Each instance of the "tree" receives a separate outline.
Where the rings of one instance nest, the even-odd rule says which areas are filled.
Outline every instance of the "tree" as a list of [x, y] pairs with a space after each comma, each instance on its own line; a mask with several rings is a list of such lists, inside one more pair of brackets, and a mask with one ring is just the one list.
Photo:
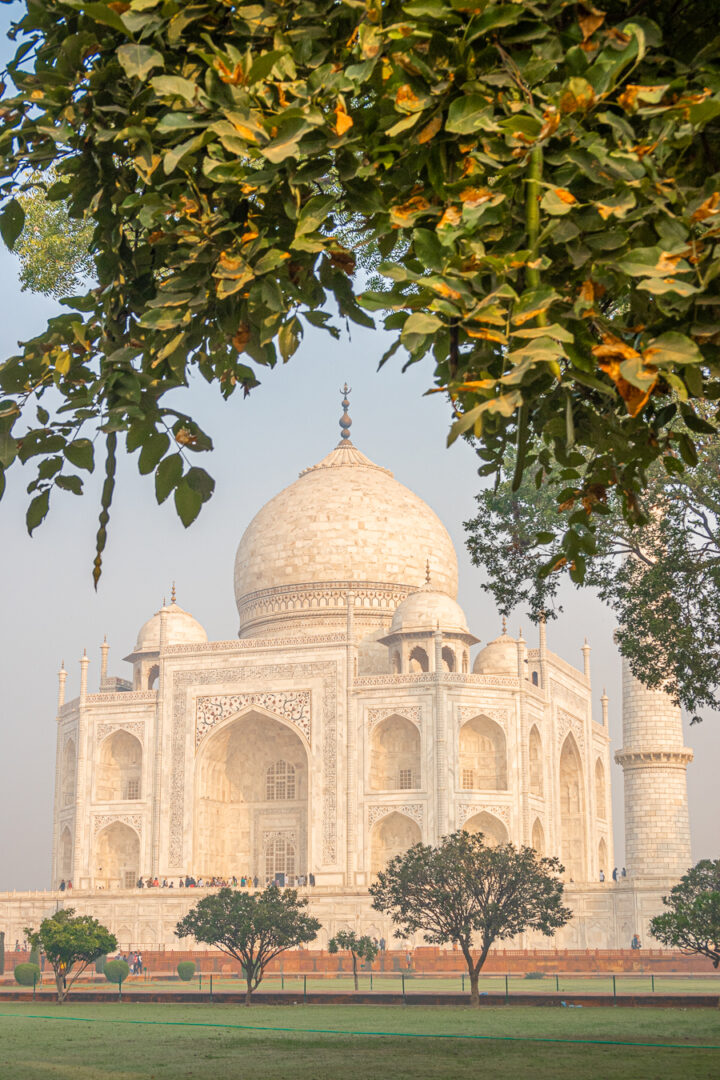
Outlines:
[[[11, 34], [19, 43], [0, 115], [0, 232], [11, 247], [23, 229], [22, 195], [27, 170], [56, 168], [60, 180], [47, 191], [49, 201], [66, 200], [70, 218], [92, 224], [97, 282], [0, 368], [2, 468], [36, 459], [26, 523], [31, 533], [44, 518], [56, 489], [80, 493], [98, 430], [105, 439], [105, 475], [94, 574], [100, 576], [120, 435], [144, 475], [153, 473], [159, 502], [172, 495], [183, 523], [189, 526], [213, 491], [212, 479], [189, 459], [212, 444], [191, 416], [166, 404], [165, 395], [200, 374], [227, 396], [256, 387], [260, 368], [292, 357], [308, 324], [337, 336], [333, 313], [370, 327], [378, 310], [394, 340], [383, 360], [402, 347], [412, 364], [432, 356], [434, 389], [449, 395], [455, 414], [450, 439], [471, 430], [481, 442], [486, 472], [498, 472], [510, 443], [519, 446], [517, 475], [535, 464], [527, 446], [537, 438], [544, 472], [567, 481], [588, 520], [608, 488], [616, 488], [628, 519], [642, 519], [638, 500], [648, 465], [678, 452], [692, 465], [695, 438], [667, 426], [678, 399], [694, 432], [696, 402], [719, 399], [720, 326], [713, 315], [720, 295], [714, 240], [720, 218], [718, 60], [713, 11], [703, 0], [597, 0], [594, 6], [547, 0], [530, 4], [452, 0], [267, 0], [245, 7], [217, 1], [183, 7], [138, 0], [109, 4], [50, 0], [30, 4]], [[368, 253], [386, 285], [364, 290], [353, 278], [358, 257]]]
[[347, 951], [351, 952], [355, 992], [358, 990], [358, 980], [357, 965], [358, 959], [371, 964], [377, 955], [379, 948], [368, 935], [358, 936], [352, 931], [340, 931], [328, 942], [328, 952], [333, 953], [340, 951]]
[[[628, 526], [617, 494], [610, 492], [589, 533], [584, 527], [579, 536], [593, 552], [584, 569], [584, 585], [594, 587], [618, 618], [617, 641], [634, 674], [648, 687], [665, 690], [699, 721], [699, 710], [720, 707], [719, 681], [720, 655], [720, 446], [714, 436], [697, 439], [699, 464], [693, 471], [668, 471], [656, 464], [649, 471], [645, 498], [651, 521], [642, 528]], [[564, 543], [564, 519], [575, 512], [572, 504], [557, 512], [563, 495], [559, 485], [541, 485], [539, 491], [530, 477], [525, 477], [517, 490], [512, 489], [513, 456], [509, 458], [500, 484], [477, 495], [478, 515], [465, 523], [467, 546], [474, 564], [487, 573], [482, 588], [489, 592], [503, 615], [522, 605], [533, 621], [558, 613], [558, 590], [571, 564]]]
[[261, 982], [268, 963], [286, 950], [314, 940], [320, 927], [319, 921], [305, 913], [308, 901], [299, 898], [296, 890], [288, 889], [282, 891], [272, 883], [261, 893], [249, 894], [226, 887], [201, 899], [191, 911], [177, 924], [176, 935], [181, 938], [192, 936], [197, 942], [214, 946], [227, 955], [241, 962], [247, 982], [246, 1005], [251, 1005], [252, 994]]
[[36, 170], [25, 183], [26, 191], [17, 197], [24, 214], [23, 230], [12, 248], [20, 261], [20, 282], [23, 289], [57, 298], [68, 296], [80, 289], [84, 280], [94, 276], [94, 263], [89, 249], [92, 241], [92, 226], [88, 221], [71, 219], [65, 200], [48, 200], [46, 192], [59, 180], [55, 168], [51, 168], [44, 173]]
[[90, 916], [76, 916], [73, 908], [60, 909], [52, 916], [43, 920], [38, 931], [26, 927], [25, 932], [32, 949], [42, 949], [54, 972], [59, 1003], [64, 1002], [74, 983], [88, 966], [117, 947], [117, 939], [102, 924]]
[[669, 947], [678, 948], [685, 953], [702, 955], [711, 959], [715, 968], [720, 967], [720, 860], [706, 860], [699, 862], [687, 872], [672, 890], [669, 897], [663, 897], [663, 902], [669, 910], [651, 920], [650, 933], [657, 940]]
[[[444, 837], [436, 847], [419, 843], [392, 859], [370, 887], [374, 908], [389, 914], [398, 928], [394, 936], [403, 938], [423, 930], [425, 941], [432, 944], [458, 943], [466, 962], [470, 979], [472, 1004], [479, 1004], [478, 985], [479, 974], [495, 941], [508, 939], [532, 928], [550, 937], [571, 918], [572, 912], [562, 905], [563, 885], [558, 875], [564, 870], [557, 859], [541, 857], [530, 847], [516, 848], [510, 843], [487, 847], [481, 833], [470, 834], [461, 830]], [[476, 938], [479, 942], [479, 953], [475, 958], [472, 952]]]

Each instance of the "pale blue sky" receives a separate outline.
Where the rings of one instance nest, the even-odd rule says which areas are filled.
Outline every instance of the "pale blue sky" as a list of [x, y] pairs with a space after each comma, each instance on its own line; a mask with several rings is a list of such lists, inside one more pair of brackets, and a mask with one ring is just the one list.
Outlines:
[[[340, 410], [338, 389], [346, 379], [352, 387], [353, 442], [426, 500], [445, 522], [457, 547], [460, 564], [460, 601], [477, 636], [486, 641], [499, 633], [499, 619], [464, 551], [462, 521], [474, 514], [474, 495], [479, 488], [474, 454], [464, 443], [445, 450], [449, 408], [439, 395], [422, 397], [431, 382], [431, 367], [422, 364], [401, 375], [402, 359], [396, 357], [378, 374], [375, 369], [385, 346], [383, 334], [355, 329], [339, 343], [313, 332], [287, 367], [260, 374], [264, 384], [245, 401], [239, 396], [227, 404], [201, 380], [191, 385], [187, 405], [212, 435], [217, 449], [202, 462], [218, 481], [215, 495], [188, 532], [179, 524], [170, 501], [158, 509], [151, 479], [138, 477], [135, 461], [121, 463], [102, 580], [97, 595], [92, 589], [91, 572], [101, 476], [96, 475], [82, 500], [68, 493], [55, 500], [49, 518], [30, 540], [23, 525], [30, 469], [11, 471], [7, 494], [0, 505], [0, 542], [5, 570], [2, 594], [5, 614], [1, 658], [0, 760], [3, 780], [0, 791], [0, 889], [46, 888], [49, 877], [55, 743], [56, 674], [62, 657], [69, 671], [68, 698], [78, 693], [80, 655], [88, 649], [91, 688], [97, 687], [100, 641], [108, 634], [111, 674], [127, 675], [129, 667], [120, 660], [133, 646], [138, 628], [158, 607], [176, 579], [179, 602], [204, 624], [211, 640], [232, 638], [238, 631], [231, 576], [235, 549], [246, 524], [265, 502], [337, 443]], [[603, 685], [608, 689], [614, 749], [621, 744], [619, 662], [612, 640], [613, 618], [589, 592], [568, 591], [565, 615], [549, 629], [549, 646], [580, 667], [583, 636], [591, 641], [596, 716]], [[715, 777], [720, 743], [719, 719], [711, 717], [686, 735], [697, 756], [688, 774], [695, 858], [717, 856], [720, 795]], [[0, 357], [13, 354], [18, 340], [36, 333], [55, 306], [46, 300], [19, 292], [15, 257], [0, 252], [3, 317], [0, 323]], [[613, 765], [616, 860], [622, 861], [622, 782], [619, 768]], [[524, 619], [525, 637], [535, 646], [535, 633]], [[10, 16], [3, 6], [0, 27], [3, 36]], [[513, 634], [522, 618], [520, 612], [510, 621]]]

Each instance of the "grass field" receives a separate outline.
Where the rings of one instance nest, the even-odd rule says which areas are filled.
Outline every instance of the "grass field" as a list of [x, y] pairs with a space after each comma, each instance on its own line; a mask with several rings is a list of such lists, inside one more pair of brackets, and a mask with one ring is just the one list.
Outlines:
[[[720, 994], [720, 974], [684, 976], [680, 975], [618, 974], [615, 979], [615, 993], [619, 996], [630, 994]], [[540, 979], [527, 979], [520, 975], [509, 975], [508, 989], [511, 994], [533, 993], [556, 994], [613, 994], [613, 977], [608, 974], [582, 976], [560, 974], [557, 978], [552, 974]], [[130, 977], [124, 985], [124, 991], [154, 991], [207, 992], [210, 987], [209, 975], [196, 976], [188, 983], [175, 978], [153, 977], [151, 972], [148, 977]], [[446, 976], [420, 975], [404, 979], [407, 993], [469, 993], [469, 981], [459, 973]], [[359, 990], [365, 992], [402, 993], [402, 981], [399, 973], [374, 973], [372, 982], [369, 974], [361, 973], [359, 977]], [[334, 978], [306, 976], [307, 992], [353, 992], [352, 975], [345, 974]], [[303, 976], [271, 974], [262, 982], [261, 990], [271, 992], [283, 991], [293, 994], [302, 994], [304, 986]], [[213, 991], [243, 992], [244, 982], [239, 978], [215, 974], [212, 981]], [[505, 977], [501, 975], [487, 975], [480, 978], [480, 992], [505, 993]], [[78, 989], [110, 991], [114, 989], [103, 977], [81, 981], [76, 984]], [[46, 989], [53, 989], [52, 973], [46, 973], [42, 986]], [[7, 982], [2, 989], [13, 991], [17, 989], [15, 982]]]
[[[0, 1076], [18, 1080], [160, 1080], [354, 1080], [479, 1080], [606, 1080], [716, 1080], [720, 1073], [720, 1010], [489, 1008], [480, 1010], [392, 1006], [293, 1006], [289, 1007], [131, 1004], [47, 1006], [6, 1002], [0, 1005]], [[632, 1045], [603, 1045], [592, 1039], [626, 1043], [677, 1044], [678, 1048]], [[223, 1024], [292, 1029], [271, 1031], [215, 1026]], [[497, 1036], [490, 1039], [447, 1038], [453, 1035]], [[330, 1029], [328, 1034], [308, 1029]]]

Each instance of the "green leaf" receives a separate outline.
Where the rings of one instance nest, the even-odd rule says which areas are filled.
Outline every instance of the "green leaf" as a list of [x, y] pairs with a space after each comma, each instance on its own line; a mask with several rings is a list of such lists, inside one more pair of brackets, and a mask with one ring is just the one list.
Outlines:
[[215, 487], [215, 481], [202, 467], [194, 466], [187, 471], [184, 480], [194, 492], [200, 495], [203, 502], [208, 501], [212, 495]]
[[190, 486], [185, 476], [175, 487], [174, 500], [178, 515], [186, 529], [196, 519], [202, 507], [203, 501], [201, 494]]
[[29, 505], [26, 515], [26, 523], [28, 531], [30, 535], [44, 519], [48, 512], [49, 504], [50, 490], [47, 489], [34, 498]]
[[302, 327], [298, 317], [294, 317], [282, 325], [278, 335], [278, 343], [283, 361], [287, 362], [297, 350], [299, 346], [302, 334]]
[[550, 286], [542, 286], [537, 289], [529, 290], [523, 293], [514, 307], [512, 315], [512, 324], [521, 325], [548, 309], [552, 303], [560, 299], [560, 295]]
[[144, 475], [153, 471], [162, 457], [167, 451], [170, 445], [170, 439], [167, 433], [155, 431], [146, 438], [142, 446], [138, 461], [138, 468], [140, 473]]
[[127, 30], [120, 17], [113, 9], [110, 5], [96, 2], [85, 3], [80, 0], [73, 0], [66, 6], [82, 11], [82, 13], [100, 24], [109, 26], [121, 32], [126, 36]]
[[61, 489], [70, 491], [77, 495], [81, 495], [83, 490], [83, 483], [81, 478], [76, 475], [60, 475], [55, 478], [55, 484]]
[[156, 67], [164, 67], [165, 62], [161, 53], [149, 46], [135, 43], [120, 46], [117, 51], [117, 57], [127, 76], [137, 78], [144, 82], [150, 71]]
[[668, 331], [647, 343], [643, 348], [643, 360], [648, 364], [673, 366], [679, 364], [695, 364], [703, 362], [703, 356], [695, 342], [684, 334], [674, 331]]
[[513, 25], [523, 16], [523, 5], [518, 3], [511, 4], [492, 4], [487, 11], [474, 17], [470, 22], [465, 34], [465, 42], [469, 44], [482, 35], [503, 26]]
[[92, 472], [94, 468], [94, 450], [92, 442], [88, 439], [78, 439], [68, 444], [64, 448], [64, 455], [69, 462], [79, 468]]
[[150, 84], [160, 96], [178, 96], [183, 98], [189, 103], [193, 103], [199, 90], [198, 84], [188, 79], [178, 76], [155, 76], [150, 80]]
[[447, 441], [448, 447], [463, 433], [478, 424], [485, 413], [496, 413], [505, 417], [510, 417], [523, 403], [523, 397], [521, 391], [513, 390], [487, 400], [464, 413], [452, 424]]
[[325, 222], [332, 208], [337, 205], [337, 197], [333, 195], [318, 195], [310, 198], [301, 209], [296, 229], [296, 236], [300, 236], [314, 231]]
[[498, 130], [497, 125], [493, 118], [494, 113], [485, 96], [477, 94], [468, 94], [462, 97], [457, 98], [451, 103], [445, 125], [446, 131], [461, 134], [470, 134], [477, 130], [492, 131]]
[[689, 264], [676, 262], [670, 253], [657, 246], [633, 249], [614, 263], [623, 272], [631, 276], [638, 277], [643, 276], [660, 277], [673, 275], [690, 269]]
[[405, 322], [402, 333], [403, 338], [410, 334], [414, 335], [423, 336], [434, 333], [441, 329], [444, 325], [441, 319], [434, 315], [420, 312], [417, 312], [410, 315]]
[[16, 241], [22, 232], [25, 220], [25, 211], [17, 199], [12, 198], [5, 206], [0, 214], [0, 234], [7, 248], [12, 250]]
[[161, 504], [166, 500], [170, 493], [178, 484], [182, 476], [183, 466], [182, 457], [178, 452], [164, 458], [157, 467], [155, 475], [155, 485], [157, 502]]

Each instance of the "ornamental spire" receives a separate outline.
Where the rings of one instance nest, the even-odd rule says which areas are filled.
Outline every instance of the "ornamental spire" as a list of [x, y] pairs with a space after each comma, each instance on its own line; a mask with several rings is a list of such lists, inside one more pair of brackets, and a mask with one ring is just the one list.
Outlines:
[[426, 586], [430, 586], [431, 582], [430, 562], [429, 557], [426, 561], [425, 582]]
[[352, 424], [352, 421], [348, 413], [349, 402], [348, 398], [351, 388], [345, 383], [343, 387], [339, 392], [343, 395], [342, 404], [344, 412], [339, 422], [341, 430], [341, 440], [350, 440], [350, 434], [349, 430]]

